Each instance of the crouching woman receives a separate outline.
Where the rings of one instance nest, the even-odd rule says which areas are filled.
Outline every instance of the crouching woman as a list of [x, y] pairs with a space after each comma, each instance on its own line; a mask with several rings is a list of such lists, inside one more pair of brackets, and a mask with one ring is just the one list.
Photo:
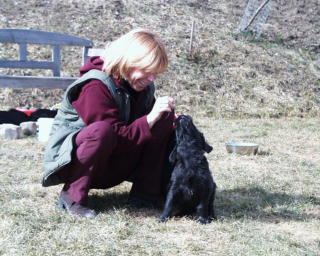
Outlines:
[[70, 213], [89, 218], [97, 216], [95, 210], [88, 207], [88, 194], [90, 189], [106, 189], [117, 185], [126, 180], [132, 181], [132, 187], [129, 196], [129, 203], [138, 207], [157, 207], [161, 199], [161, 180], [165, 165], [166, 146], [171, 133], [174, 116], [174, 100], [169, 96], [154, 98], [154, 82], [158, 74], [162, 73], [167, 69], [168, 61], [166, 50], [157, 35], [142, 29], [135, 29], [112, 42], [101, 57], [91, 57], [80, 70], [81, 77], [67, 88], [59, 110], [55, 118], [49, 140], [46, 148], [44, 161], [45, 171], [42, 183], [45, 187], [64, 183], [58, 202], [60, 207]]

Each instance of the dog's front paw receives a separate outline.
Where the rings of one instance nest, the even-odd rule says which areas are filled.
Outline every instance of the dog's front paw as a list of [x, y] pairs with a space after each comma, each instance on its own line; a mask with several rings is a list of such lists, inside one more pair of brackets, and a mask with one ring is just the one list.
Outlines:
[[196, 220], [198, 221], [202, 224], [209, 224], [211, 221], [211, 219], [209, 218], [200, 217]]
[[168, 219], [168, 217], [166, 216], [161, 215], [159, 219], [160, 222], [166, 222]]
[[216, 215], [215, 214], [211, 216], [210, 217], [211, 222], [212, 221], [216, 221], [218, 219]]

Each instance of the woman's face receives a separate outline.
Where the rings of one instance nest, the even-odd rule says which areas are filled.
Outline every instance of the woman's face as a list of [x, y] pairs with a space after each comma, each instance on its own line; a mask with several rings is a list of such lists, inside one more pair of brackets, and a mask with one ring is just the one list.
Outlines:
[[149, 84], [155, 80], [157, 75], [152, 73], [146, 72], [140, 69], [134, 69], [130, 74], [128, 79], [131, 86], [134, 90], [139, 92], [145, 90], [148, 86]]

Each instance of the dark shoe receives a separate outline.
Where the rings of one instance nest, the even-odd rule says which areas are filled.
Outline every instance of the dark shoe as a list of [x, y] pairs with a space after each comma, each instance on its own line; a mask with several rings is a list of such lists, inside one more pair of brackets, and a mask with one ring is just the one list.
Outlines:
[[164, 200], [162, 197], [158, 196], [152, 196], [143, 194], [131, 193], [130, 194], [128, 199], [128, 203], [130, 207], [137, 208], [157, 209], [159, 210], [163, 208], [164, 204]]
[[61, 209], [65, 210], [71, 214], [72, 214], [87, 218], [92, 218], [96, 217], [97, 213], [94, 210], [80, 204], [73, 201], [67, 191], [61, 191], [58, 203], [58, 207]]

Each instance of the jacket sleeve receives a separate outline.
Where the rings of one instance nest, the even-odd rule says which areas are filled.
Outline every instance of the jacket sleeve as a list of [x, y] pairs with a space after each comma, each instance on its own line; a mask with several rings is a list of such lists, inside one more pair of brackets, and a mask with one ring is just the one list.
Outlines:
[[117, 105], [107, 87], [98, 80], [92, 80], [82, 88], [77, 99], [72, 102], [72, 104], [86, 125], [90, 125], [91, 123], [104, 120], [109, 122], [112, 126], [114, 130], [118, 135], [118, 147], [127, 151], [152, 139], [153, 137], [146, 119], [146, 114], [140, 117], [128, 125], [119, 118], [119, 113]]

